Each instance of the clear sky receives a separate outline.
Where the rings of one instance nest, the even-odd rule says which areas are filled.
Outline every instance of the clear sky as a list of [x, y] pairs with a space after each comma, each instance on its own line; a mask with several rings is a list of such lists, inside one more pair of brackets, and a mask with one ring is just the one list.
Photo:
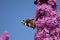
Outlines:
[[[8, 31], [10, 35], [10, 40], [34, 40], [34, 35], [36, 31], [36, 29], [34, 30], [30, 28], [28, 28], [28, 27], [21, 24], [20, 22], [24, 19], [30, 18], [34, 18], [35, 17], [35, 13], [36, 7], [33, 2], [36, 0], [0, 0], [0, 36], [4, 30], [8, 30]], [[58, 0], [58, 8], [60, 11], [60, 0]]]

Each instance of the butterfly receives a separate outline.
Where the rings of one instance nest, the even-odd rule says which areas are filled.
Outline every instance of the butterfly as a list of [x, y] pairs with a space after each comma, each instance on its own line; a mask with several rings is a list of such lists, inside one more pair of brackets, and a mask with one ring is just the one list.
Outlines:
[[36, 28], [35, 23], [35, 19], [33, 18], [29, 18], [27, 19], [22, 21], [21, 23], [24, 24], [24, 25], [34, 29]]

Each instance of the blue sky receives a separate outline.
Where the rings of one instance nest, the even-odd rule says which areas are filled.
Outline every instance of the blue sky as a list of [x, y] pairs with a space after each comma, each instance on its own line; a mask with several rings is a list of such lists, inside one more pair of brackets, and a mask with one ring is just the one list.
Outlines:
[[[35, 13], [36, 7], [33, 2], [35, 1], [33, 0], [0, 0], [0, 36], [4, 30], [8, 30], [8, 31], [10, 34], [10, 40], [34, 40], [34, 35], [36, 31], [36, 29], [34, 30], [30, 28], [28, 28], [28, 27], [21, 24], [20, 22], [24, 19], [30, 18], [34, 18], [35, 17]], [[58, 0], [58, 8], [60, 11], [60, 0]]]

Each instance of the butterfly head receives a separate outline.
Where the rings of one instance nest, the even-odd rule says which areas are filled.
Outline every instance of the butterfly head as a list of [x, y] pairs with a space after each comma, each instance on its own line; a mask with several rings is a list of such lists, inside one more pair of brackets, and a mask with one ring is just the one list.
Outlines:
[[20, 22], [26, 26], [27, 25], [26, 20], [22, 20], [24, 21]]

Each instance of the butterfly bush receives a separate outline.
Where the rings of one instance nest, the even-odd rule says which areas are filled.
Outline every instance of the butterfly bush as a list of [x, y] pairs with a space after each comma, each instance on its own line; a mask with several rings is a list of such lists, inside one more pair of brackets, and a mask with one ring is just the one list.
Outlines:
[[9, 35], [8, 31], [4, 31], [0, 37], [0, 40], [9, 40]]
[[60, 18], [59, 13], [57, 9], [57, 0], [36, 0], [37, 3], [36, 14], [35, 18], [36, 16], [35, 21], [35, 22], [37, 30], [36, 34], [35, 32], [34, 40], [60, 40], [60, 28], [59, 24]]

